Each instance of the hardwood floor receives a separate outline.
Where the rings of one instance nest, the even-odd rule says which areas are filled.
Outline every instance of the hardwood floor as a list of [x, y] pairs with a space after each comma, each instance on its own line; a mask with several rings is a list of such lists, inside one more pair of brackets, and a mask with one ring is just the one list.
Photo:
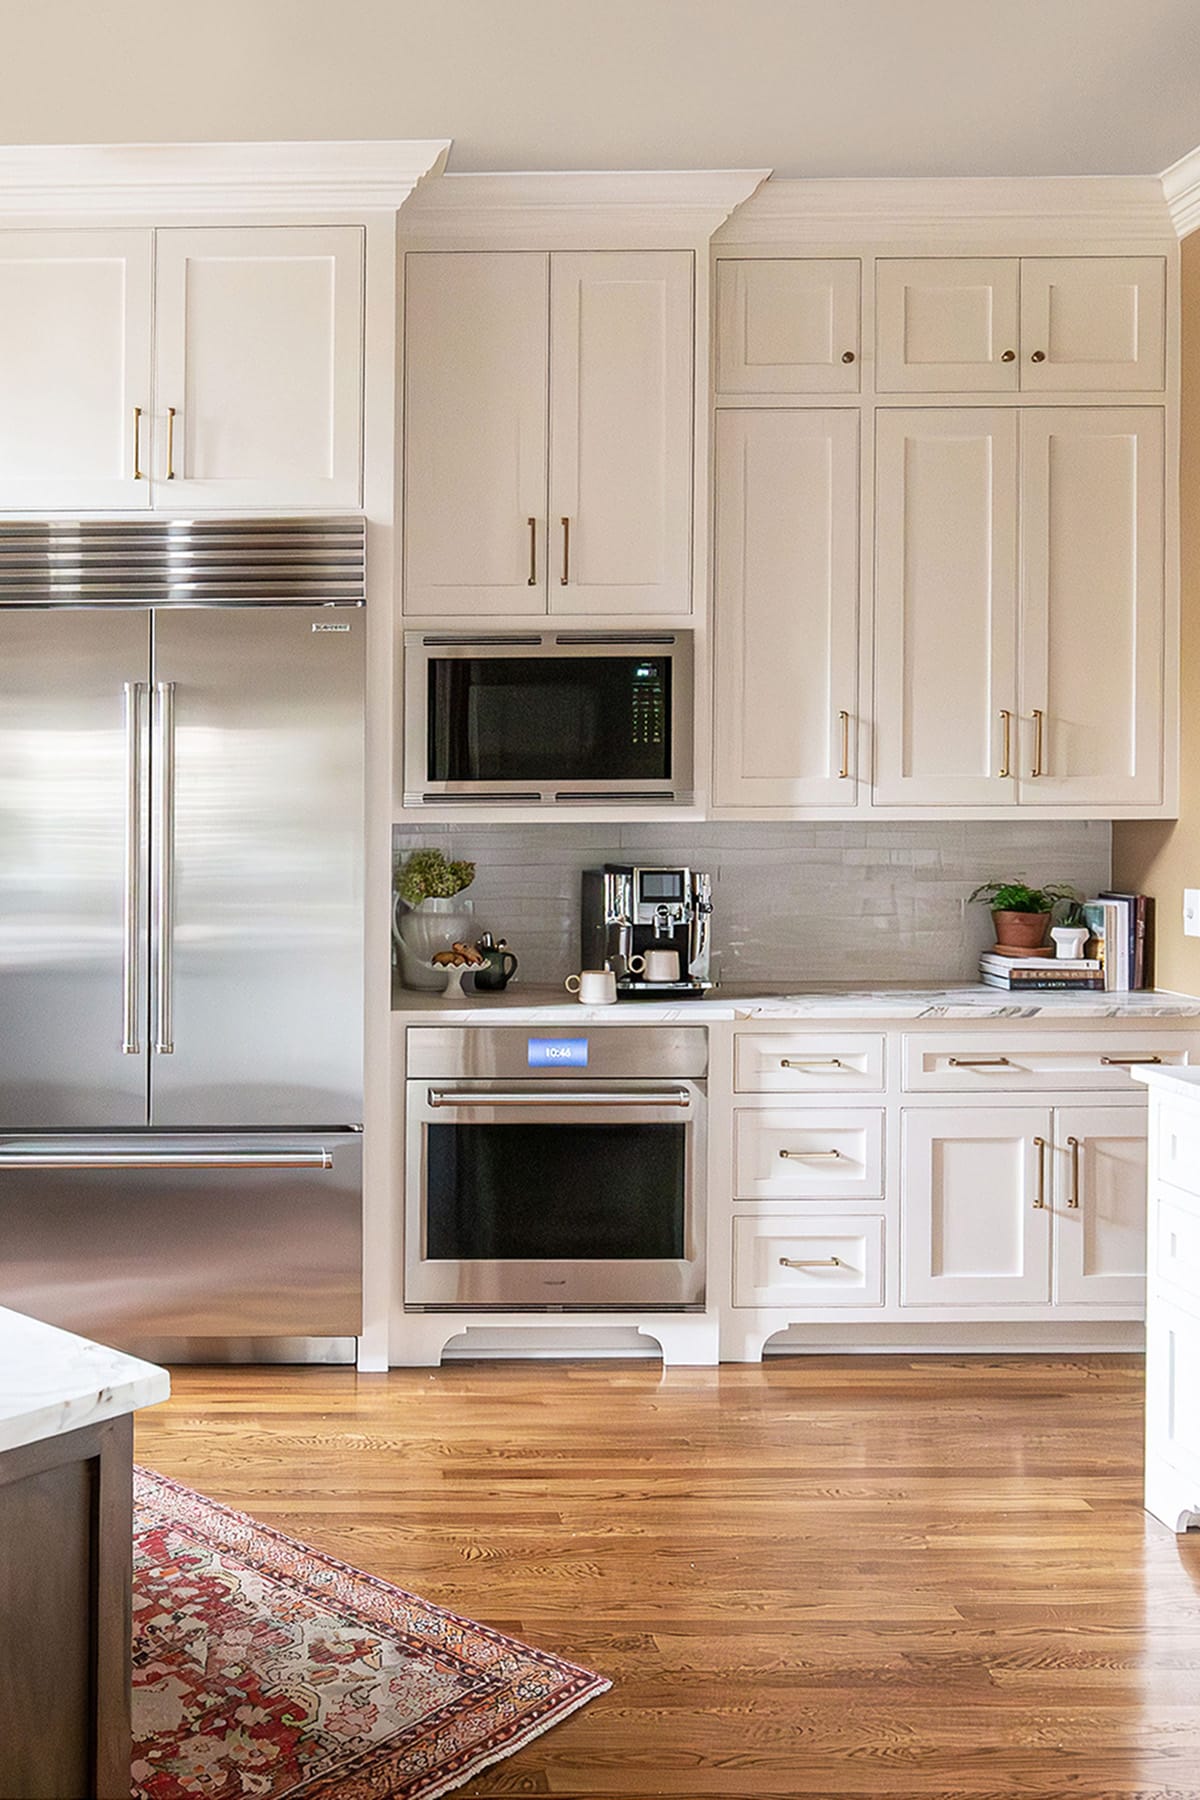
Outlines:
[[470, 1364], [361, 1377], [348, 1370], [176, 1370], [172, 1401], [138, 1417], [138, 1459], [426, 1597], [607, 1673], [613, 1691], [460, 1793], [468, 1797], [539, 1794], [582, 1800], [750, 1800], [753, 1796], [929, 1800], [1196, 1800], [1200, 1795], [1200, 1537], [1178, 1540], [1140, 1511], [1141, 1365], [1133, 1358], [791, 1359], [750, 1367], [662, 1372], [656, 1364]]

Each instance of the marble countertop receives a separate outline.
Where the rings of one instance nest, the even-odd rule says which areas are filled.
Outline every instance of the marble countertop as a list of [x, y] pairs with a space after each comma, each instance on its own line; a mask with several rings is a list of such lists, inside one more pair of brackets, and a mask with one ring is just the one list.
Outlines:
[[557, 988], [513, 988], [500, 994], [466, 996], [448, 1001], [437, 995], [395, 989], [392, 1009], [398, 1017], [425, 1024], [479, 1025], [494, 1020], [515, 1024], [733, 1022], [787, 1019], [841, 1020], [1042, 1019], [1046, 1021], [1161, 1018], [1200, 1019], [1200, 998], [1159, 991], [1014, 994], [980, 984], [951, 987], [921, 986], [834, 989], [782, 994], [745, 993], [722, 989], [702, 1000], [629, 1002], [615, 1006], [586, 1006], [566, 999]]
[[170, 1379], [167, 1370], [6, 1308], [0, 1308], [0, 1451], [42, 1441], [163, 1401], [170, 1393]]

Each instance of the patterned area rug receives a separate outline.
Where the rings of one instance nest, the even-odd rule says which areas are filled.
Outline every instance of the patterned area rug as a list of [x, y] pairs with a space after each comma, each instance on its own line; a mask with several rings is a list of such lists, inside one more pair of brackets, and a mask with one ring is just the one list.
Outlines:
[[604, 1679], [447, 1612], [314, 1550], [165, 1478], [141, 1469], [135, 1472], [133, 1794], [140, 1800], [431, 1800], [458, 1787], [488, 1765], [508, 1756], [610, 1686]]

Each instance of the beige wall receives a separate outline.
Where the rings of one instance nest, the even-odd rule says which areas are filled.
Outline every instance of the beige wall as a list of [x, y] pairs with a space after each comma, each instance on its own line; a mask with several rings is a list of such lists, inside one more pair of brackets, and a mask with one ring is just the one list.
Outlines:
[[1181, 516], [1182, 634], [1181, 691], [1181, 802], [1178, 822], [1126, 822], [1113, 825], [1113, 881], [1116, 889], [1151, 893], [1156, 899], [1157, 985], [1176, 990], [1200, 994], [1200, 939], [1182, 935], [1182, 891], [1185, 886], [1200, 886], [1200, 236], [1197, 232], [1182, 245], [1182, 337]]

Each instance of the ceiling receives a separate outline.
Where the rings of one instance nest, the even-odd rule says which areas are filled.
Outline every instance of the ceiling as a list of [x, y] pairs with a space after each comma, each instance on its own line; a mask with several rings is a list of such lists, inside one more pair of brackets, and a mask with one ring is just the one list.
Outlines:
[[0, 0], [0, 136], [11, 143], [453, 137], [450, 170], [611, 168], [768, 167], [786, 176], [1154, 174], [1200, 143], [1200, 4], [1195, 0], [31, 0]]

